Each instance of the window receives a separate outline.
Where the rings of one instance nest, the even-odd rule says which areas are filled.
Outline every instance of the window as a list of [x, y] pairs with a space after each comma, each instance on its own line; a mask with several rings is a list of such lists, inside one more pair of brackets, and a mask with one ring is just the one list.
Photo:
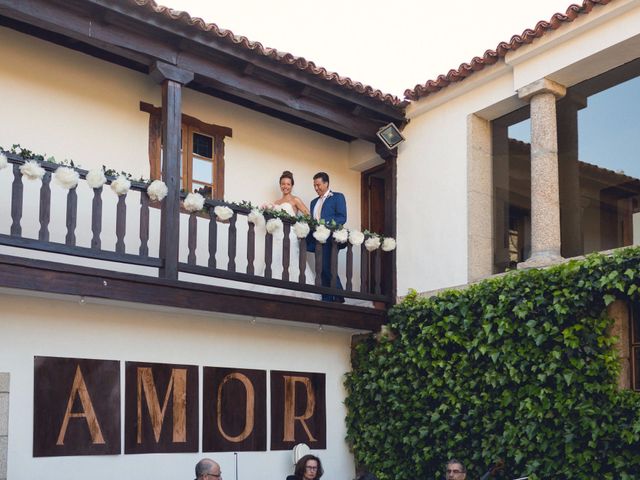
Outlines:
[[[206, 197], [220, 199], [224, 198], [224, 138], [233, 136], [231, 128], [211, 124], [207, 124], [193, 117], [183, 114], [182, 118], [181, 141], [181, 188], [188, 192], [198, 191]], [[161, 178], [162, 166], [162, 109], [141, 101], [140, 109], [150, 114], [149, 127], [149, 157], [151, 178]]]
[[[634, 108], [640, 99], [640, 58], [620, 67], [570, 87], [566, 96], [557, 101], [558, 162], [561, 239], [561, 255], [566, 258], [640, 243], [640, 164], [637, 160], [637, 153], [640, 148], [640, 117]], [[526, 260], [531, 255], [531, 177], [530, 112], [527, 106], [492, 121], [494, 211], [494, 273], [502, 272]]]

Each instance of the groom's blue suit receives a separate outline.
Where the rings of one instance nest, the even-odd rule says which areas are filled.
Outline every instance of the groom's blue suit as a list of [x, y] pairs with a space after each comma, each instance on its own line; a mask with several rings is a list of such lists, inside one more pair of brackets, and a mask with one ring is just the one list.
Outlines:
[[[328, 195], [323, 202], [320, 214], [320, 219], [324, 220], [326, 224], [330, 224], [334, 220], [337, 225], [344, 225], [347, 220], [347, 210], [345, 197], [342, 193], [330, 191]], [[323, 245], [322, 258], [322, 271], [321, 280], [322, 286], [330, 287], [332, 274], [331, 269], [331, 242], [328, 242]], [[315, 252], [316, 242], [311, 233], [307, 238], [307, 251], [311, 252]], [[326, 301], [344, 301], [343, 297], [328, 295], [322, 295], [322, 299]], [[317, 197], [311, 201], [310, 210], [312, 216], [318, 201], [321, 197]], [[337, 278], [337, 289], [343, 289], [339, 276]]]

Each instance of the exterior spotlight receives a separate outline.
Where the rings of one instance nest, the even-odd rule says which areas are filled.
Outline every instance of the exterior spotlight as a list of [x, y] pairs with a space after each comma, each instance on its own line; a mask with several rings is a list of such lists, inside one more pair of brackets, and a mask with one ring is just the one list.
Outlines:
[[396, 148], [400, 144], [406, 140], [394, 123], [390, 123], [382, 128], [376, 133], [378, 137], [389, 150]]

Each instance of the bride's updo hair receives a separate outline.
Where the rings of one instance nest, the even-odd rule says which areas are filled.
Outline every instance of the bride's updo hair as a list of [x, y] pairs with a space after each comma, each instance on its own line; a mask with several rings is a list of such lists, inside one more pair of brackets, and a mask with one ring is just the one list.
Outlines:
[[287, 178], [291, 180], [291, 185], [293, 186], [295, 182], [294, 181], [293, 175], [291, 171], [285, 170], [282, 174], [279, 180], [279, 184], [284, 178]]

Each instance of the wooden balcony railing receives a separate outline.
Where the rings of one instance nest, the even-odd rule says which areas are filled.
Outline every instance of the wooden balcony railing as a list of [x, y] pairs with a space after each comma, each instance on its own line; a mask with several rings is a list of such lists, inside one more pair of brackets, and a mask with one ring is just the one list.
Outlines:
[[[133, 182], [127, 195], [118, 196], [106, 190], [115, 177], [108, 177], [104, 187], [92, 189], [82, 181], [77, 187], [67, 190], [56, 188], [52, 196], [51, 175], [60, 165], [46, 162], [40, 163], [46, 172], [41, 181], [24, 181], [19, 167], [26, 161], [14, 154], [7, 154], [10, 168], [0, 171], [0, 180], [11, 185], [11, 189], [0, 188], [0, 214], [11, 219], [0, 219], [0, 245], [143, 267], [151, 267], [161, 271], [166, 259], [161, 256], [159, 220], [163, 202], [152, 202], [146, 192], [147, 183]], [[316, 244], [315, 278], [310, 278], [307, 265], [306, 239], [298, 239], [291, 233], [293, 221], [285, 218], [282, 238], [278, 239], [247, 220], [250, 209], [207, 199], [204, 212], [192, 213], [179, 212], [182, 234], [180, 238], [178, 274], [197, 275], [204, 282], [213, 279], [240, 282], [255, 290], [276, 288], [308, 294], [336, 295], [373, 302], [391, 302], [391, 292], [386, 291], [382, 281], [382, 255], [393, 255], [379, 250], [369, 252], [363, 245], [355, 247], [347, 242], [345, 254], [338, 254], [338, 246], [331, 236], [331, 287], [321, 286], [322, 245]], [[213, 209], [218, 205], [226, 205], [233, 210], [233, 216], [224, 223], [217, 220]], [[34, 204], [25, 212], [26, 185], [30, 190], [32, 198], [36, 191], [39, 198], [36, 224]], [[336, 289], [338, 273], [344, 284], [344, 290]], [[52, 214], [61, 219], [64, 211], [64, 221], [52, 225]], [[86, 179], [87, 171], [77, 169], [81, 179]], [[56, 231], [57, 241], [52, 240], [52, 226]], [[291, 258], [296, 245], [298, 249], [297, 258]], [[29, 232], [24, 232], [24, 223], [30, 224]], [[100, 268], [113, 268], [101, 263]], [[83, 200], [79, 210], [79, 194]]]

